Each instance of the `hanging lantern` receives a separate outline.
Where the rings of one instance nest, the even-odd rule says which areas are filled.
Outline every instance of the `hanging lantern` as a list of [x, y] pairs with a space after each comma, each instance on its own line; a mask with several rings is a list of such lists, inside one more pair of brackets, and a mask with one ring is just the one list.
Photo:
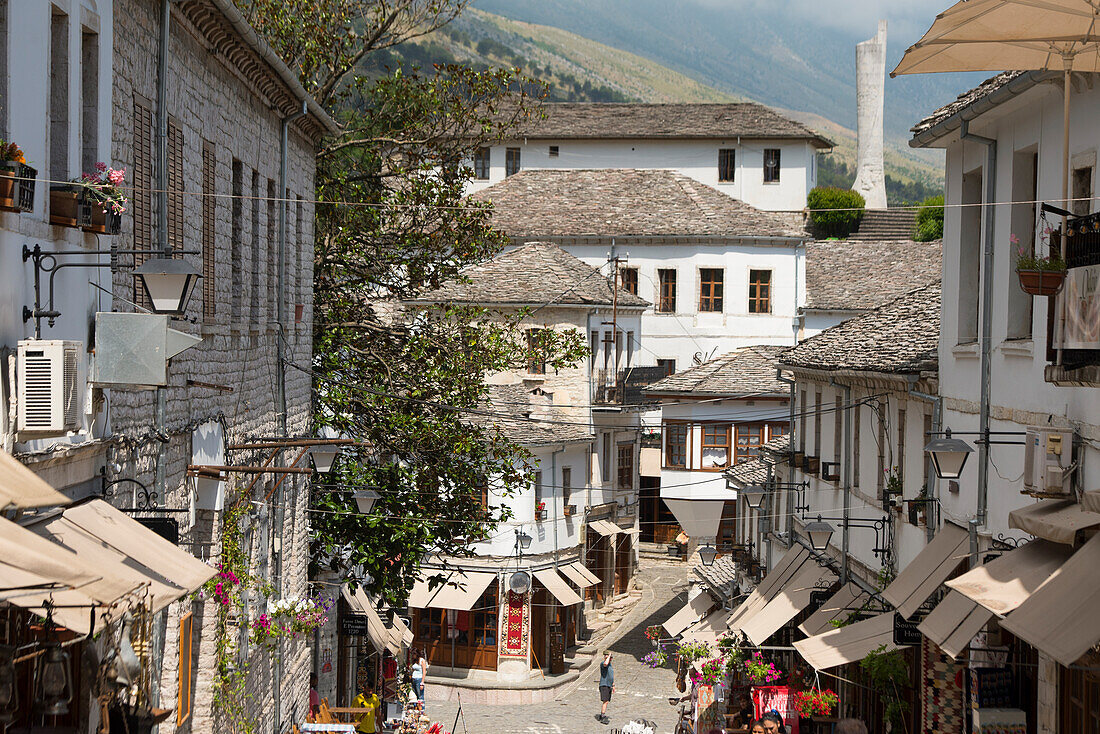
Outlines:
[[70, 673], [69, 655], [57, 641], [48, 642], [44, 652], [38, 659], [35, 686], [35, 704], [42, 714], [53, 716], [69, 714], [69, 703], [72, 698], [72, 685]]
[[0, 726], [7, 726], [13, 724], [16, 718], [18, 706], [18, 690], [14, 660], [15, 656], [15, 646], [0, 646]]
[[708, 567], [713, 566], [717, 555], [717, 550], [715, 547], [708, 544], [698, 549], [699, 556], [703, 566]]

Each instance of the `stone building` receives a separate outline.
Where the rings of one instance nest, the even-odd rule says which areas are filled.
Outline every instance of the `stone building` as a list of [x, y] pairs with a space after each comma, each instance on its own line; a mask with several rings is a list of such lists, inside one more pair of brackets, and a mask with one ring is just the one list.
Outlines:
[[[208, 732], [231, 730], [234, 718], [248, 717], [261, 732], [281, 732], [305, 716], [311, 656], [305, 640], [285, 641], [274, 648], [248, 645], [248, 626], [277, 598], [306, 596], [309, 529], [304, 474], [197, 472], [195, 466], [257, 466], [270, 456], [269, 450], [234, 450], [231, 445], [310, 433], [312, 285], [314, 158], [320, 139], [337, 128], [249, 25], [230, 0], [124, 1], [56, 0], [42, 3], [1, 3], [6, 60], [36, 59], [21, 72], [4, 75], [5, 138], [23, 141], [30, 159], [43, 162], [33, 209], [24, 214], [4, 213], [2, 236], [76, 255], [95, 268], [58, 272], [56, 318], [41, 320], [41, 338], [79, 341], [76, 360], [80, 416], [77, 427], [49, 435], [20, 433], [5, 424], [5, 447], [73, 501], [101, 495], [139, 520], [175, 527], [180, 547], [213, 566], [223, 561], [223, 517], [246, 486], [248, 511], [232, 530], [250, 574], [268, 583], [265, 595], [246, 591], [244, 613], [221, 630], [215, 601], [186, 596], [152, 618], [150, 703], [175, 710], [159, 731]], [[150, 304], [130, 268], [166, 253], [191, 264], [202, 276], [183, 317], [171, 321], [170, 339], [193, 345], [168, 363], [166, 386], [153, 390], [89, 381], [107, 362], [126, 363], [97, 323], [96, 313], [127, 312]], [[49, 223], [55, 207], [47, 181], [63, 182], [93, 168], [98, 160], [125, 171], [126, 206], [117, 235]], [[34, 304], [32, 263], [13, 264], [6, 246], [0, 345], [10, 350], [35, 333], [35, 319], [23, 324], [8, 316]], [[220, 640], [233, 639], [226, 662], [246, 672], [241, 714], [229, 717], [214, 706]], [[91, 729], [99, 722], [95, 703], [82, 698], [73, 731]], [[33, 121], [16, 99], [49, 100]], [[165, 69], [158, 62], [165, 9], [169, 15]], [[5, 418], [21, 392], [5, 380]], [[283, 468], [303, 456], [285, 450], [271, 465]], [[285, 186], [280, 177], [283, 124], [287, 125]], [[286, 205], [285, 251], [280, 259], [280, 210]], [[33, 94], [28, 78], [37, 75], [42, 95]], [[108, 257], [108, 248], [141, 253]], [[157, 150], [163, 140], [165, 165], [158, 165]], [[161, 114], [166, 120], [163, 137], [157, 130]]]

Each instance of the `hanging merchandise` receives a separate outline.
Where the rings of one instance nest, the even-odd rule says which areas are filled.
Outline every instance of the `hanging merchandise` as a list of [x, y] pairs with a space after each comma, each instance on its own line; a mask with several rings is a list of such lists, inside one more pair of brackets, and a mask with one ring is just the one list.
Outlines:
[[70, 713], [68, 705], [72, 698], [72, 687], [69, 655], [54, 638], [46, 644], [43, 654], [38, 659], [35, 680], [35, 705], [41, 713], [51, 716], [58, 716]]
[[14, 723], [18, 708], [18, 690], [14, 660], [16, 648], [12, 646], [4, 645], [0, 647], [0, 726], [7, 726]]

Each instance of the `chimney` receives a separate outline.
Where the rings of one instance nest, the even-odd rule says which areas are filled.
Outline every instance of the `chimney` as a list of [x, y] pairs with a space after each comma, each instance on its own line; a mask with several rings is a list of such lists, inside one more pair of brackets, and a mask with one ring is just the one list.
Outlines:
[[876, 36], [856, 45], [857, 113], [857, 166], [855, 180], [852, 188], [865, 197], [867, 209], [883, 209], [887, 207], [884, 172], [883, 141], [884, 88], [887, 21], [880, 19]]

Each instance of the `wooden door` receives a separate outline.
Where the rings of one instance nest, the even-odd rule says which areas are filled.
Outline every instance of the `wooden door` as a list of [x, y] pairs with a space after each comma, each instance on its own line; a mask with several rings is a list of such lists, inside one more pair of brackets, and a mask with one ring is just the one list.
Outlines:
[[624, 534], [619, 534], [616, 539], [614, 591], [615, 595], [626, 593], [629, 585], [632, 549], [631, 536]]
[[545, 588], [539, 588], [533, 595], [532, 599], [531, 622], [531, 647], [533, 655], [532, 667], [548, 667], [547, 628], [549, 595]]

